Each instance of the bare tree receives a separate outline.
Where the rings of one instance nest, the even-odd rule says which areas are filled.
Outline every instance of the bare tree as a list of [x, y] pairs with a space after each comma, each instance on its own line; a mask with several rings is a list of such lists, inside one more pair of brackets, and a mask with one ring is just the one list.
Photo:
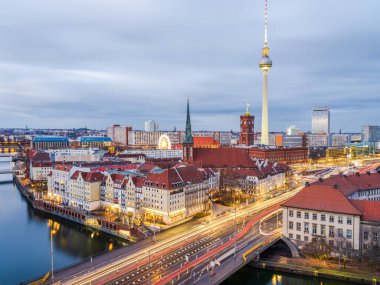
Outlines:
[[313, 237], [312, 242], [306, 244], [303, 250], [306, 253], [318, 259], [324, 259], [330, 256], [332, 249], [331, 245], [329, 245], [324, 237], [316, 236], [317, 237]]

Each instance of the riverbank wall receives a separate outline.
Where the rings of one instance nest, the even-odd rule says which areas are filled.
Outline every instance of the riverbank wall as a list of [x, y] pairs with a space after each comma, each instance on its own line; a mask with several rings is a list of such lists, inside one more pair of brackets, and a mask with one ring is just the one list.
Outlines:
[[356, 273], [325, 269], [326, 268], [321, 268], [305, 267], [297, 265], [280, 263], [281, 262], [277, 262], [262, 260], [258, 261], [252, 261], [248, 266], [255, 268], [264, 269], [291, 274], [311, 276], [312, 277], [317, 277], [336, 280], [342, 281], [355, 284], [380, 285], [380, 276], [367, 275], [363, 275]]

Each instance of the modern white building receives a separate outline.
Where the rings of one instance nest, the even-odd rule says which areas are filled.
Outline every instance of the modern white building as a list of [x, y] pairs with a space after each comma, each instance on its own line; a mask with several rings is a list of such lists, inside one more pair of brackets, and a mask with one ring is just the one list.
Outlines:
[[146, 132], [155, 132], [159, 131], [159, 123], [157, 121], [153, 120], [149, 120], [145, 121], [145, 125], [144, 123], [145, 128], [144, 128]]
[[295, 136], [299, 134], [300, 133], [300, 129], [293, 125], [291, 126], [289, 126], [286, 130], [286, 135], [291, 136]]
[[57, 162], [62, 162], [66, 161], [67, 162], [74, 161], [91, 162], [100, 161], [101, 157], [101, 155], [98, 149], [91, 149], [93, 148], [85, 149], [63, 148], [65, 149], [50, 149], [45, 152], [49, 153], [51, 160]]
[[181, 149], [159, 149], [143, 150], [139, 150], [136, 149], [132, 150], [127, 150], [122, 153], [123, 154], [142, 154], [146, 156], [144, 157], [151, 158], [157, 158], [155, 159], [164, 158], [182, 158], [183, 154], [183, 150]]

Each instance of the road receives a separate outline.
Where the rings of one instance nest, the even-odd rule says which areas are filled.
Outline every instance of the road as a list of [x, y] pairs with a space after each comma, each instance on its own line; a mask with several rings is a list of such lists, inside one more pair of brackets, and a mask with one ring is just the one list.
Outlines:
[[[159, 275], [166, 276], [168, 272], [175, 272], [177, 267], [183, 265], [186, 253], [190, 250], [190, 255], [189, 264], [191, 264], [194, 253], [196, 253], [196, 257], [203, 255], [208, 250], [212, 250], [213, 243], [217, 242], [227, 244], [226, 239], [230, 239], [232, 235], [232, 229], [235, 218], [240, 221], [238, 225], [242, 225], [244, 219], [247, 219], [244, 223], [248, 223], [248, 215], [252, 217], [258, 216], [260, 211], [264, 211], [274, 205], [278, 205], [296, 194], [301, 188], [297, 188], [278, 197], [241, 209], [235, 213], [229, 213], [223, 216], [215, 218], [206, 225], [197, 224], [177, 234], [173, 231], [171, 237], [160, 240], [154, 244], [150, 244], [143, 247], [137, 248], [139, 243], [135, 244], [136, 250], [120, 257], [102, 262], [102, 264], [95, 266], [90, 269], [88, 265], [84, 271], [76, 273], [75, 276], [62, 276], [58, 279], [64, 284], [117, 284], [121, 284], [129, 278], [128, 284], [141, 284], [148, 283], [147, 279], [149, 268], [148, 263], [151, 263], [151, 270], [152, 282], [153, 284]], [[157, 258], [167, 258], [162, 265], [158, 263]], [[171, 260], [173, 257], [176, 261]]]

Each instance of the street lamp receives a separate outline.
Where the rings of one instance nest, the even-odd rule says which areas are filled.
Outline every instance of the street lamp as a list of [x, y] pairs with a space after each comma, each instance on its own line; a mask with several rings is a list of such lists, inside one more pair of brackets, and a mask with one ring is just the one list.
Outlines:
[[51, 245], [50, 243], [51, 247], [51, 272], [52, 284], [54, 284], [54, 257], [53, 240], [53, 235], [57, 232], [53, 229], [50, 229], [50, 237]]

